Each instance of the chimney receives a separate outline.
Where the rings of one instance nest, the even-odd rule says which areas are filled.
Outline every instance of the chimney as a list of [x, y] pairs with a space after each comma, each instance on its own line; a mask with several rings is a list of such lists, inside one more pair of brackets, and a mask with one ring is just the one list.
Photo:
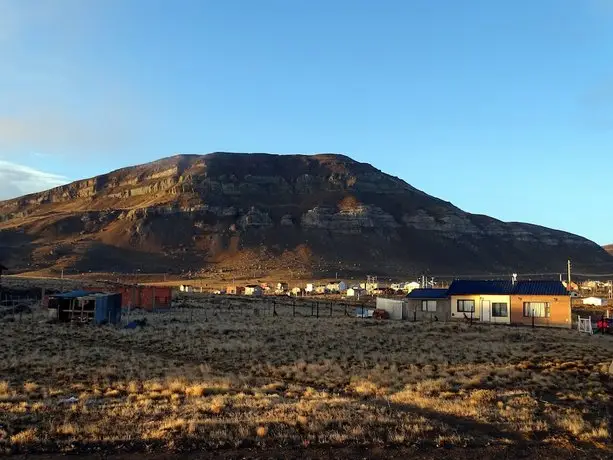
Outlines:
[[515, 285], [517, 281], [517, 276], [519, 276], [515, 273], [513, 273], [512, 276], [512, 284]]

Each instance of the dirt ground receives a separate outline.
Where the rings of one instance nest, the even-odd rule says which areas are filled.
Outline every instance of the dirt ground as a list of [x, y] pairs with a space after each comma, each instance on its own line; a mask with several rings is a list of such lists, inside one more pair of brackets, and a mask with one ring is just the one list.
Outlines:
[[609, 458], [611, 454], [613, 376], [608, 372], [613, 358], [613, 336], [583, 335], [574, 330], [537, 329], [503, 326], [377, 321], [346, 316], [340, 307], [329, 317], [312, 318], [310, 309], [299, 309], [295, 317], [285, 306], [276, 316], [262, 306], [237, 302], [209, 302], [205, 298], [165, 313], [132, 313], [132, 318], [146, 319], [146, 325], [133, 330], [107, 326], [48, 324], [42, 311], [19, 317], [4, 316], [0, 324], [0, 448], [5, 453], [50, 458], [55, 454], [76, 453], [92, 458], [402, 458]]

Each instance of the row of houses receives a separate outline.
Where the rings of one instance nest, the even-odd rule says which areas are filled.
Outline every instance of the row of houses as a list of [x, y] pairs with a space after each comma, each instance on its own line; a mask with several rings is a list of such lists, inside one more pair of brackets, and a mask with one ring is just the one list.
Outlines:
[[[369, 281], [350, 285], [347, 281], [335, 279], [324, 283], [307, 283], [304, 287], [298, 286], [291, 288], [287, 282], [278, 282], [275, 286], [268, 283], [252, 284], [244, 286], [232, 285], [213, 292], [218, 294], [257, 296], [268, 294], [299, 296], [307, 295], [306, 296], [330, 294], [336, 294], [343, 295], [350, 297], [358, 298], [364, 295], [402, 295], [410, 292], [414, 289], [421, 287], [421, 283], [413, 282], [394, 283], [388, 286], [384, 283], [380, 283], [376, 281]], [[180, 285], [180, 292], [198, 292], [193, 286]]]
[[415, 289], [407, 295], [405, 301], [377, 298], [377, 308], [387, 310], [391, 319], [451, 321], [456, 320], [469, 320], [477, 322], [507, 324], [522, 324], [540, 326], [571, 328], [571, 299], [569, 293], [561, 282], [553, 281], [455, 280], [448, 289], [422, 288]]

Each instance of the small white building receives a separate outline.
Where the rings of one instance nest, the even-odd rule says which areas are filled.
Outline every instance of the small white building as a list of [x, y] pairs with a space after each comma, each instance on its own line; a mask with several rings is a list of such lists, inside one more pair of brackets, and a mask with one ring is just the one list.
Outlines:
[[347, 297], [354, 297], [359, 299], [360, 297], [366, 293], [365, 289], [364, 289], [360, 287], [352, 287], [347, 289], [346, 294]]
[[309, 283], [306, 285], [305, 292], [309, 294], [313, 292], [315, 289], [315, 287], [313, 283]]
[[182, 285], [184, 284], [180, 285], [179, 290], [182, 292], [192, 292], [194, 291], [193, 286], [189, 285]]
[[248, 296], [262, 296], [263, 292], [263, 290], [261, 286], [257, 285], [247, 285], [245, 288], [245, 295]]
[[597, 297], [589, 297], [583, 299], [582, 302], [584, 305], [599, 306], [606, 306], [608, 303], [607, 299], [605, 299]]

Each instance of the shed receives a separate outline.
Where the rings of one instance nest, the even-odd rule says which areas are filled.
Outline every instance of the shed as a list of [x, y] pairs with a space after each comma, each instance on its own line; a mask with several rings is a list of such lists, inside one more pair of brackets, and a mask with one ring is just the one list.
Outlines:
[[171, 308], [172, 302], [172, 288], [168, 286], [153, 286], [140, 285], [136, 286], [123, 286], [114, 290], [122, 295], [122, 308], [139, 308], [153, 311], [166, 310]]
[[358, 287], [352, 287], [348, 289], [347, 288], [346, 295], [348, 297], [355, 297], [359, 299], [360, 296], [365, 294], [367, 292], [363, 289]]
[[121, 320], [121, 312], [122, 296], [118, 293], [109, 293], [91, 292], [79, 290], [69, 292], [51, 295], [49, 298], [48, 310], [50, 318], [56, 319], [61, 322], [72, 322], [102, 324], [119, 324]]
[[411, 291], [407, 296], [407, 302], [403, 314], [403, 319], [416, 321], [420, 320], [443, 321], [448, 321], [451, 317], [451, 305], [447, 293], [447, 289], [419, 288]]
[[389, 318], [393, 320], [403, 320], [403, 309], [404, 301], [401, 300], [378, 297], [376, 299], [376, 309], [385, 311], [389, 314]]
[[589, 297], [583, 299], [582, 302], [584, 305], [599, 306], [606, 306], [608, 303], [607, 299], [605, 299], [597, 297]]

